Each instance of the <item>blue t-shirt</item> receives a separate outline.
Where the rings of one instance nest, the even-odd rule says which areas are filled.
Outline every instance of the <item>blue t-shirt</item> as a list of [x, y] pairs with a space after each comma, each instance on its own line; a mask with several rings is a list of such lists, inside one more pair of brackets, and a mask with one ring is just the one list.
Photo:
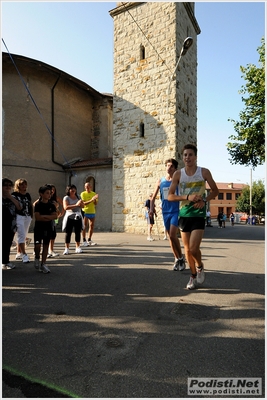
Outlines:
[[[179, 215], [179, 201], [168, 201], [168, 194], [170, 186], [172, 182], [173, 181], [168, 181], [164, 176], [162, 179], [161, 177], [160, 190], [160, 194], [162, 205], [162, 213], [165, 214], [175, 214]], [[178, 185], [174, 193], [177, 195], [179, 194], [178, 189]]]

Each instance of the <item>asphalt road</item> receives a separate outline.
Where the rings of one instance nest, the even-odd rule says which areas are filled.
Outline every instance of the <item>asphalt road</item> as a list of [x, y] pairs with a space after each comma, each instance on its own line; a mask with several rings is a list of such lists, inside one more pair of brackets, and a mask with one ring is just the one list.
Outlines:
[[[32, 243], [27, 250], [32, 260], [28, 265], [16, 260], [16, 269], [2, 272], [2, 355], [3, 375], [2, 398], [51, 398], [55, 397], [102, 398], [176, 398], [192, 397], [188, 394], [188, 377], [262, 378], [264, 387], [265, 359], [264, 333], [265, 301], [264, 295], [265, 285], [265, 226], [238, 225], [231, 227], [228, 223], [225, 229], [207, 228], [201, 247], [206, 271], [206, 279], [203, 285], [193, 292], [185, 289], [190, 276], [189, 267], [183, 272], [172, 271], [173, 258], [167, 241], [159, 240], [148, 242], [145, 236], [122, 233], [94, 233], [94, 239], [99, 245], [85, 248], [83, 254], [75, 254], [73, 242], [70, 255], [63, 257], [64, 235], [59, 233], [56, 240], [55, 250], [60, 253], [60, 257], [48, 260], [47, 264], [51, 270], [51, 274], [41, 274], [33, 268]], [[15, 258], [14, 250], [11, 259]]]

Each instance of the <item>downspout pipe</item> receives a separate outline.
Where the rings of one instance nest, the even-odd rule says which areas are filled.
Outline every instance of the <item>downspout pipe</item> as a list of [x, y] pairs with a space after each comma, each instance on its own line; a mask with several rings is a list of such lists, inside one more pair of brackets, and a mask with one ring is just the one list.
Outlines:
[[58, 165], [63, 168], [63, 165], [55, 161], [55, 155], [54, 157], [55, 148], [55, 144], [54, 146], [55, 140], [55, 134], [54, 129], [55, 115], [54, 109], [55, 105], [54, 98], [54, 91], [57, 84], [61, 76], [61, 74], [60, 73], [56, 81], [51, 90], [51, 97], [52, 97], [51, 101], [51, 105], [52, 111], [51, 109], [52, 123], [52, 149], [51, 147], [52, 155], [52, 162], [57, 165]]
[[[51, 95], [52, 99], [51, 101], [51, 105], [52, 111], [51, 109], [52, 123], [52, 162], [57, 165], [58, 165], [64, 169], [63, 165], [59, 163], [56, 161], [55, 160], [54, 151], [55, 153], [55, 131], [54, 127], [55, 119], [55, 110], [54, 112], [55, 106], [55, 102], [54, 98], [55, 98], [54, 92], [55, 88], [58, 83], [61, 76], [61, 72], [51, 90]], [[72, 171], [70, 171], [69, 176], [69, 184], [71, 184]]]

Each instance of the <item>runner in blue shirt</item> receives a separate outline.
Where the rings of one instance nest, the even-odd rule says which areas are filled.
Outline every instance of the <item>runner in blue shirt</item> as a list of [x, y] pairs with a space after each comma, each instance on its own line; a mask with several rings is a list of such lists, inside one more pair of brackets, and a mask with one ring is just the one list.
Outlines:
[[[168, 233], [169, 237], [170, 244], [175, 260], [173, 268], [174, 271], [183, 271], [185, 268], [185, 260], [182, 254], [180, 242], [177, 236], [178, 226], [179, 207], [179, 203], [173, 202], [168, 201], [168, 192], [172, 181], [172, 177], [178, 167], [178, 163], [175, 159], [171, 158], [165, 161], [166, 172], [166, 176], [159, 179], [156, 184], [155, 190], [152, 197], [150, 204], [150, 215], [152, 215], [155, 199], [159, 191], [162, 204], [162, 213], [163, 217], [164, 225]], [[178, 186], [177, 188], [177, 195], [178, 193]]]

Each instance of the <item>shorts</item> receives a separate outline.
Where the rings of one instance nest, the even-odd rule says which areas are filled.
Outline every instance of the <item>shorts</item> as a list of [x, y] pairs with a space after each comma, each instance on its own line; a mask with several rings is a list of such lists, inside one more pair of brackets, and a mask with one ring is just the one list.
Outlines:
[[174, 214], [163, 214], [163, 219], [164, 225], [167, 231], [171, 230], [170, 229], [170, 226], [173, 225], [176, 227], [178, 227], [178, 214], [176, 213]]
[[147, 220], [147, 224], [150, 225], [154, 225], [154, 215], [153, 217], [149, 217], [148, 215]]
[[199, 217], [180, 217], [179, 220], [179, 225], [178, 225], [181, 232], [191, 232], [194, 230], [204, 230], [205, 228], [205, 218]]
[[88, 217], [86, 218], [91, 219], [95, 218], [95, 214], [88, 214], [84, 213], [84, 217]]
[[20, 243], [25, 243], [26, 239], [29, 229], [32, 220], [31, 216], [24, 216], [17, 214], [16, 218], [17, 230], [17, 241], [20, 245]]
[[37, 244], [41, 244], [43, 241], [43, 244], [49, 245], [50, 240], [53, 239], [54, 233], [54, 231], [50, 229], [51, 230], [35, 229], [34, 232], [34, 243]]

